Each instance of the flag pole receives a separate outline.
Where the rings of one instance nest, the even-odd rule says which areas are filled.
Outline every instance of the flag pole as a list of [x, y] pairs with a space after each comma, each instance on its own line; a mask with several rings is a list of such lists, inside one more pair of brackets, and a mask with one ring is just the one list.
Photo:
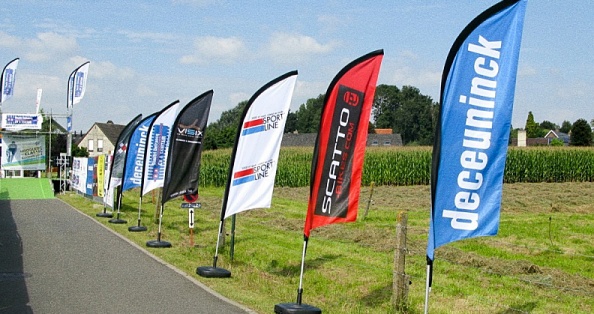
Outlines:
[[213, 258], [213, 266], [201, 266], [196, 269], [196, 273], [202, 277], [211, 278], [227, 278], [231, 277], [231, 272], [226, 269], [217, 267], [218, 255], [218, 251], [220, 243], [220, 239], [222, 238], [224, 218], [224, 212], [222, 213], [219, 224], [217, 240], [215, 251], [215, 254]]
[[124, 224], [128, 222], [124, 219], [120, 219], [120, 215], [121, 211], [120, 212], [122, 200], [122, 189], [120, 184], [116, 188], [117, 209], [117, 212], [116, 217], [109, 220], [110, 223], [119, 224]]
[[[103, 211], [101, 212], [96, 214], [97, 217], [110, 218], [114, 217], [113, 216], [113, 214], [107, 212], [107, 204], [104, 198], [103, 203]], [[108, 189], [104, 187], [104, 194], [107, 194]], [[51, 134], [50, 136], [50, 142], [51, 140]], [[51, 170], [51, 165], [50, 168]]]
[[128, 229], [129, 231], [134, 232], [146, 231], [147, 229], [147, 227], [143, 226], [141, 226], [141, 218], [142, 200], [142, 196], [139, 197], [138, 211], [137, 226], [130, 226]]
[[426, 281], [425, 301], [424, 308], [424, 313], [427, 314], [428, 312], [429, 295], [431, 290], [432, 280], [433, 265], [433, 261], [427, 257], [427, 265], [426, 276], [427, 274]]
[[302, 303], [303, 289], [303, 277], [304, 273], [305, 257], [307, 249], [308, 241], [308, 237], [304, 234], [304, 240], [302, 254], [302, 258], [300, 270], [299, 286], [297, 292], [297, 296], [296, 303], [284, 303], [276, 304], [274, 308], [274, 313], [285, 314], [295, 313], [306, 314], [312, 313], [321, 314], [322, 310], [314, 306]]
[[161, 241], [162, 226], [163, 210], [164, 204], [162, 201], [160, 205], [159, 215], [159, 219], [158, 230], [157, 239], [155, 240], [147, 241], [146, 244], [148, 247], [161, 248], [167, 248], [171, 247], [171, 243], [166, 241]]
[[235, 235], [236, 218], [236, 214], [233, 214], [232, 216], [231, 231], [230, 250], [230, 258], [232, 262], [234, 258], [234, 253]]
[[303, 284], [304, 267], [305, 263], [305, 258], [307, 247], [308, 241], [308, 237], [304, 236], [304, 240], [302, 254], [302, 258], [300, 270], [300, 276], [298, 290], [297, 298], [296, 302], [298, 305], [302, 305]]
[[218, 259], [218, 250], [222, 233], [223, 220], [221, 220], [219, 224], [218, 232], [217, 241], [215, 249], [215, 254], [213, 258], [213, 268], [216, 268], [216, 266]]

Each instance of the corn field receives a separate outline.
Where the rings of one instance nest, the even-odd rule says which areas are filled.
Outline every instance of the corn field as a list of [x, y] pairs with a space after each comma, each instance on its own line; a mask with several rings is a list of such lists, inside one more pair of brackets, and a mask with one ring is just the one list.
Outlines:
[[[508, 148], [504, 178], [504, 183], [535, 182], [557, 182], [594, 181], [594, 148], [560, 147], [532, 147], [528, 148]], [[430, 147], [367, 147], [362, 178], [362, 185], [367, 186], [373, 182], [377, 185], [426, 185], [430, 183], [432, 151]], [[313, 148], [281, 148], [275, 186], [290, 187], [298, 187], [309, 186]], [[203, 151], [202, 155], [200, 177], [200, 185], [205, 186], [225, 186], [228, 174], [231, 154], [231, 149]]]

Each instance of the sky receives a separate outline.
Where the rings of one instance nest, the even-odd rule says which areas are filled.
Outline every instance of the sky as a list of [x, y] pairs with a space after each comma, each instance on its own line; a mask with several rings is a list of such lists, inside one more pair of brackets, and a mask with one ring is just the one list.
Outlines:
[[[175, 100], [185, 104], [206, 91], [215, 91], [208, 122], [215, 122], [223, 112], [250, 98], [261, 86], [292, 69], [299, 72], [291, 106], [293, 112], [308, 100], [324, 93], [335, 75], [351, 61], [367, 53], [380, 49], [385, 53], [377, 83], [399, 86], [412, 85], [435, 101], [439, 100], [441, 77], [445, 60], [452, 44], [464, 27], [479, 14], [497, 2], [493, 0], [382, 0], [366, 1], [306, 0], [302, 1], [176, 0], [20, 0], [6, 1], [0, 7], [0, 67], [19, 57], [14, 96], [2, 104], [2, 113], [34, 113], [37, 89], [42, 89], [41, 108], [65, 127], [67, 81], [71, 72], [86, 61], [90, 61], [86, 94], [73, 110], [73, 131], [86, 133], [95, 122], [126, 124], [139, 113], [146, 116], [160, 110]], [[530, 110], [537, 122], [548, 121], [561, 125], [563, 121], [594, 120], [594, 2], [587, 0], [552, 1], [546, 0], [528, 0], [519, 61], [512, 126], [523, 128]]]

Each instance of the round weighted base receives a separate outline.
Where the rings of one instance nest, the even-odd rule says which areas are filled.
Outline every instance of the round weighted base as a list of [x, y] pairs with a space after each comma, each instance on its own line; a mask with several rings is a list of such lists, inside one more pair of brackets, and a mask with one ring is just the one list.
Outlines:
[[101, 213], [97, 213], [96, 216], [99, 217], [108, 218], [112, 218], [113, 216], [113, 214], [112, 213], [102, 212]]
[[231, 272], [225, 269], [216, 267], [208, 266], [201, 266], [196, 269], [196, 273], [201, 276], [203, 277], [210, 278], [227, 278], [231, 277]]
[[146, 246], [156, 248], [167, 248], [171, 247], [171, 243], [170, 243], [166, 241], [152, 240], [146, 242]]
[[274, 308], [274, 313], [281, 314], [297, 314], [322, 313], [321, 309], [307, 304], [287, 303], [283, 303], [279, 304], [276, 304]]
[[127, 221], [122, 219], [114, 218], [112, 220], [111, 218], [108, 222], [116, 224], [123, 224], [127, 223]]
[[127, 229], [131, 232], [138, 232], [147, 231], [147, 227], [143, 226], [132, 226]]

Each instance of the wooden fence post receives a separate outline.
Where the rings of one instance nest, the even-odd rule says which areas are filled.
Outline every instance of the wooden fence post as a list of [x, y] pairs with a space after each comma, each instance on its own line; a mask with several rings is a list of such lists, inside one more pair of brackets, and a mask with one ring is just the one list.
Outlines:
[[398, 223], [396, 229], [396, 245], [394, 262], [393, 281], [393, 285], [392, 304], [394, 309], [399, 310], [404, 310], [407, 305], [407, 300], [410, 280], [410, 276], [406, 275], [405, 270], [405, 258], [407, 251], [406, 244], [407, 222], [407, 213], [403, 211], [398, 213]]

